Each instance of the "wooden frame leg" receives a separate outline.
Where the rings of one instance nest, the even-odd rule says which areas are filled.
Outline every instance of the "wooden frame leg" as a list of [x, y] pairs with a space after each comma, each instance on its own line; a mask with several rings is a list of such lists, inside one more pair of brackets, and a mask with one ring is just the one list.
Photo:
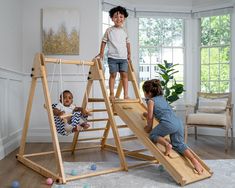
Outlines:
[[197, 128], [198, 127], [194, 126], [195, 134], [195, 140], [197, 140]]
[[188, 127], [186, 123], [184, 131], [184, 142], [187, 143], [188, 137]]
[[228, 128], [226, 126], [225, 135], [225, 152], [228, 152]]

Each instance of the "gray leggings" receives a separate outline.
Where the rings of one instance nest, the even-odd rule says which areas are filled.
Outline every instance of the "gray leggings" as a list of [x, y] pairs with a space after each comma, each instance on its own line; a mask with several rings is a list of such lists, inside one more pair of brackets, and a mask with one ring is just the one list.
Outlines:
[[188, 148], [186, 144], [184, 142], [184, 132], [182, 124], [180, 120], [179, 121], [172, 124], [168, 122], [160, 122], [151, 132], [149, 136], [150, 140], [151, 139], [155, 144], [160, 136], [163, 137], [167, 135], [170, 135], [171, 143], [173, 147], [173, 149], [180, 153], [181, 154], [183, 154], [186, 149]]

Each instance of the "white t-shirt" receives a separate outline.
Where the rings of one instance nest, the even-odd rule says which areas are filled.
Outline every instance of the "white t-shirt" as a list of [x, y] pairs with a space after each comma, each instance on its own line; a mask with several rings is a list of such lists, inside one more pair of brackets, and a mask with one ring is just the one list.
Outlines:
[[55, 108], [57, 108], [57, 109], [65, 112], [65, 114], [72, 114], [73, 111], [76, 106], [73, 104], [72, 104], [68, 107], [64, 106], [62, 103], [58, 103]]
[[109, 28], [108, 28], [105, 33], [102, 40], [103, 42], [107, 43], [108, 49], [108, 57], [116, 59], [127, 59], [127, 43], [130, 43], [127, 33], [123, 27], [117, 27], [113, 26]]

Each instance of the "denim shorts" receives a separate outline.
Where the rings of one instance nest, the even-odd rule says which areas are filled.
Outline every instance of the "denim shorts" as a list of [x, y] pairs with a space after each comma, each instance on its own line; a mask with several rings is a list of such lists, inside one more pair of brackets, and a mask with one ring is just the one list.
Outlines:
[[128, 72], [128, 63], [127, 59], [120, 59], [108, 58], [109, 71], [110, 73], [123, 72]]

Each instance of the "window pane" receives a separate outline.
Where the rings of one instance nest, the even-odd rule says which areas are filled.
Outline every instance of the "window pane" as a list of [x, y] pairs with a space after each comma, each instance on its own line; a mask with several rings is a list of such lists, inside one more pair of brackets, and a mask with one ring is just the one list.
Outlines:
[[209, 43], [210, 37], [210, 18], [208, 17], [204, 17], [206, 18], [202, 18], [201, 21], [201, 44], [202, 46], [206, 45], [206, 47]]
[[182, 19], [172, 19], [172, 40], [173, 46], [180, 46], [184, 45], [182, 44], [183, 40], [182, 41], [183, 35], [183, 24]]
[[201, 91], [204, 92], [209, 92], [210, 91], [209, 88], [209, 82], [201, 82]]
[[172, 53], [173, 54], [172, 48], [162, 48], [162, 56], [163, 60], [167, 60], [167, 62], [172, 63], [173, 61]]
[[201, 51], [201, 64], [209, 64], [210, 60], [209, 62], [209, 48], [202, 48]]
[[210, 51], [210, 64], [216, 64], [217, 63], [218, 65], [219, 61], [219, 48], [211, 48]]
[[220, 85], [218, 81], [216, 82], [217, 81], [213, 82], [211, 80], [210, 85], [210, 92], [215, 93], [219, 93], [220, 91], [220, 86], [219, 88]]
[[202, 65], [201, 68], [201, 80], [202, 82], [209, 81], [209, 66], [207, 65]]
[[219, 64], [214, 64], [209, 66], [210, 74], [210, 80], [211, 80], [215, 81], [220, 79], [219, 74]]
[[211, 22], [210, 29], [210, 45], [216, 45], [220, 43], [220, 41], [221, 31], [222, 31], [220, 27], [220, 17], [218, 16], [214, 16], [210, 18], [210, 24]]
[[223, 80], [229, 80], [229, 64], [221, 64], [220, 67], [220, 76], [221, 74], [220, 79]]
[[220, 85], [220, 91], [221, 93], [225, 92], [229, 92], [229, 84], [230, 86], [229, 81], [226, 82], [221, 82]]
[[230, 59], [230, 48], [228, 47], [222, 47], [220, 51], [220, 63], [229, 63]]

